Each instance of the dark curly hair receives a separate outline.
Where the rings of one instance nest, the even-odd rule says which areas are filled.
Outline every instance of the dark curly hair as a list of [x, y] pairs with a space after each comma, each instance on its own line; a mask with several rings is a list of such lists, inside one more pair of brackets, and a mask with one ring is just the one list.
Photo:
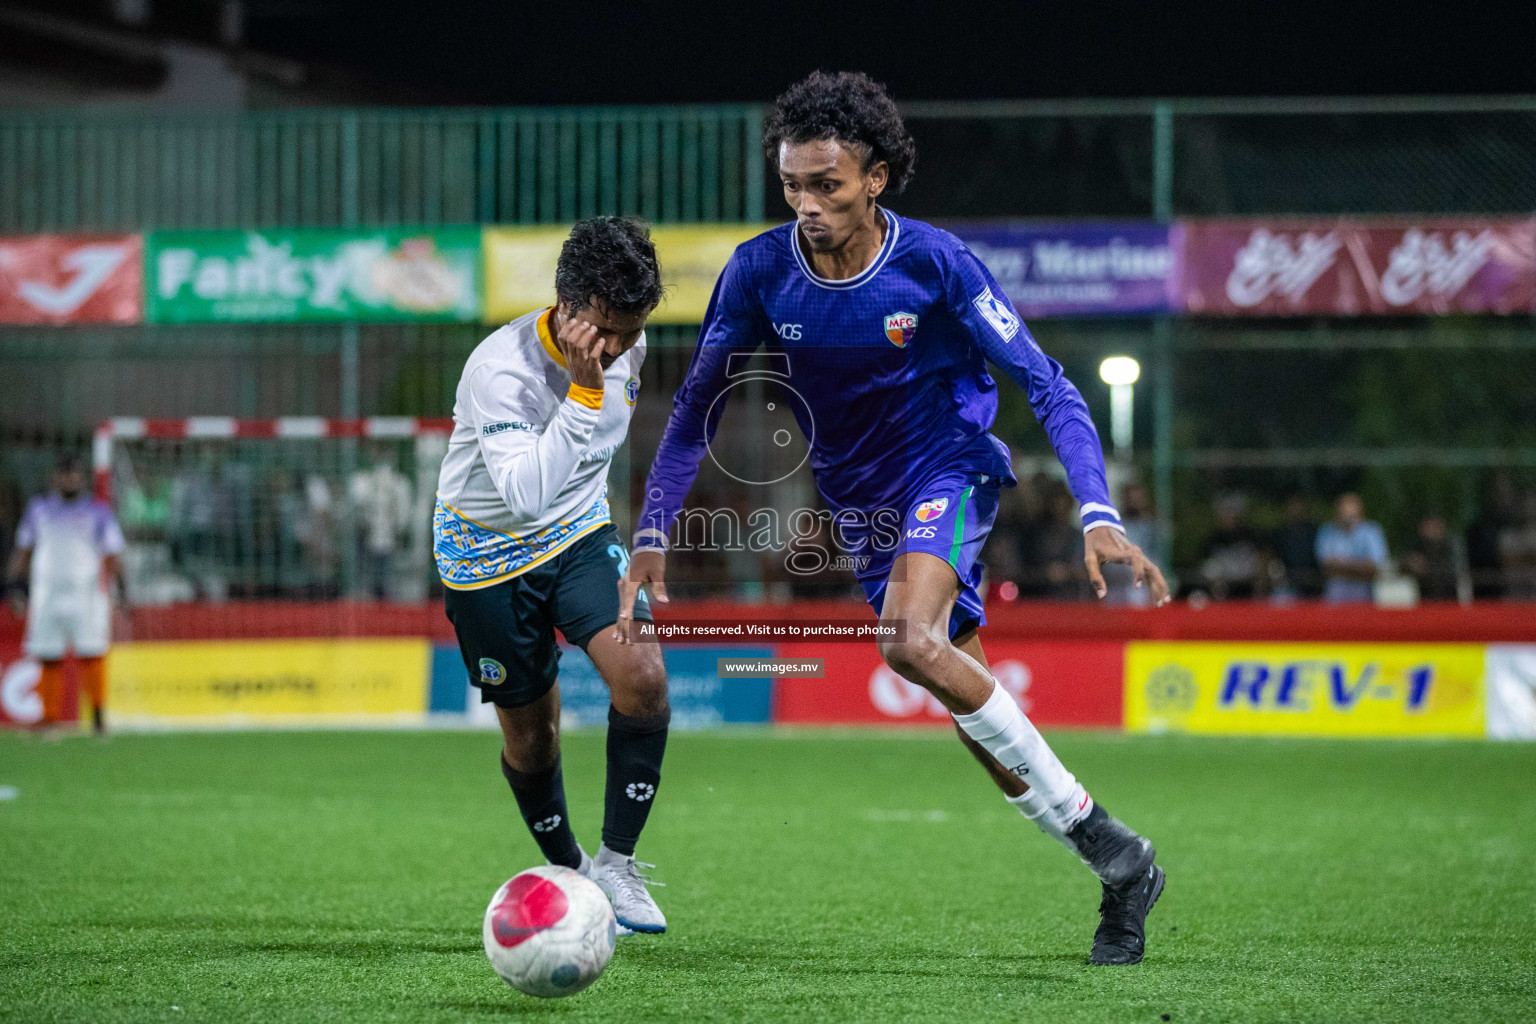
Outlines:
[[889, 192], [899, 195], [911, 178], [916, 160], [916, 147], [885, 87], [862, 72], [815, 72], [791, 87], [778, 97], [764, 127], [763, 148], [770, 163], [776, 167], [781, 142], [794, 144], [830, 139], [864, 148], [866, 171], [882, 160], [889, 165]]
[[606, 311], [627, 315], [647, 314], [658, 305], [663, 295], [660, 270], [649, 227], [644, 221], [632, 217], [598, 216], [577, 222], [561, 248], [556, 271], [555, 283], [557, 295], [572, 313], [596, 304]]

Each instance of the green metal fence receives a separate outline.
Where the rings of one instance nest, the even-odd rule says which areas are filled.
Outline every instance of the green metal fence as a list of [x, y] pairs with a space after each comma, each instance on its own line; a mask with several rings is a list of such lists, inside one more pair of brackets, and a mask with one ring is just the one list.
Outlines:
[[756, 221], [763, 207], [759, 107], [737, 105], [660, 108], [377, 111], [341, 110], [149, 117], [58, 115], [0, 115], [0, 233], [187, 228], [563, 222], [598, 213], [636, 214], [660, 222]]

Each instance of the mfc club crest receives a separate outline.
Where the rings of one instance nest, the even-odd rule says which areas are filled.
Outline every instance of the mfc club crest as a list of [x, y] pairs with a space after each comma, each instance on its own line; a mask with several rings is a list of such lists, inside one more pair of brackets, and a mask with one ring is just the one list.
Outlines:
[[915, 512], [917, 520], [924, 522], [939, 518], [945, 513], [948, 503], [947, 498], [940, 498], [920, 503]]
[[899, 348], [905, 348], [915, 332], [919, 320], [916, 315], [904, 312], [898, 312], [887, 316], [884, 321], [884, 332], [889, 341]]

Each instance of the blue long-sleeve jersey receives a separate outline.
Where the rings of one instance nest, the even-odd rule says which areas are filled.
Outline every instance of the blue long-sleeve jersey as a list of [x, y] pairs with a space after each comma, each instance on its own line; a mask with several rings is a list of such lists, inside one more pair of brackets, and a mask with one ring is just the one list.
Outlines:
[[810, 441], [809, 459], [818, 488], [833, 510], [905, 509], [927, 480], [942, 472], [973, 472], [1014, 484], [1008, 447], [988, 433], [997, 411], [996, 383], [986, 369], [988, 359], [1020, 384], [1066, 470], [1086, 528], [1121, 525], [1108, 493], [1101, 444], [1085, 403], [1058, 363], [1042, 351], [982, 262], [954, 234], [883, 210], [888, 229], [881, 249], [866, 271], [846, 281], [819, 278], [798, 244], [796, 224], [784, 224], [738, 246], [718, 280], [687, 376], [677, 394], [649, 476], [634, 547], [664, 547], [726, 403], [718, 401], [747, 355], [761, 348], [786, 354], [791, 386], [805, 404], [792, 403], [802, 431]]

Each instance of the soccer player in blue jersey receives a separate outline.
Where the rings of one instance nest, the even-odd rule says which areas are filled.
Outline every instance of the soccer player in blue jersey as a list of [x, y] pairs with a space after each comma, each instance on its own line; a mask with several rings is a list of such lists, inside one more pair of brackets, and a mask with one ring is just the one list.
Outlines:
[[836, 537], [864, 565], [857, 575], [881, 622], [902, 628], [879, 648], [890, 668], [930, 691], [952, 713], [961, 738], [1020, 812], [1082, 859], [1102, 881], [1103, 897], [1090, 960], [1096, 964], [1131, 964], [1143, 959], [1146, 916], [1165, 885], [1152, 845], [1095, 803], [991, 674], [977, 631], [985, 623], [977, 558], [994, 520], [1001, 488], [1015, 485], [1008, 448], [989, 433], [997, 410], [996, 384], [985, 366], [989, 360], [1022, 387], [1065, 468], [1082, 515], [1088, 576], [1102, 598], [1102, 564], [1127, 562], [1156, 605], [1169, 598], [1161, 572], [1125, 535], [1108, 492], [1099, 438], [1080, 394], [1034, 340], [984, 265], [953, 235], [880, 206], [882, 193], [899, 193], [912, 174], [916, 149], [885, 89], [862, 74], [817, 72], [783, 93], [765, 127], [764, 146], [796, 219], [738, 247], [718, 281], [699, 340], [649, 474], [615, 633], [627, 639], [632, 604], [641, 585], [663, 602], [667, 540], [726, 403], [714, 401], [729, 387], [733, 361], [763, 347], [787, 359], [816, 486], [832, 511]]

